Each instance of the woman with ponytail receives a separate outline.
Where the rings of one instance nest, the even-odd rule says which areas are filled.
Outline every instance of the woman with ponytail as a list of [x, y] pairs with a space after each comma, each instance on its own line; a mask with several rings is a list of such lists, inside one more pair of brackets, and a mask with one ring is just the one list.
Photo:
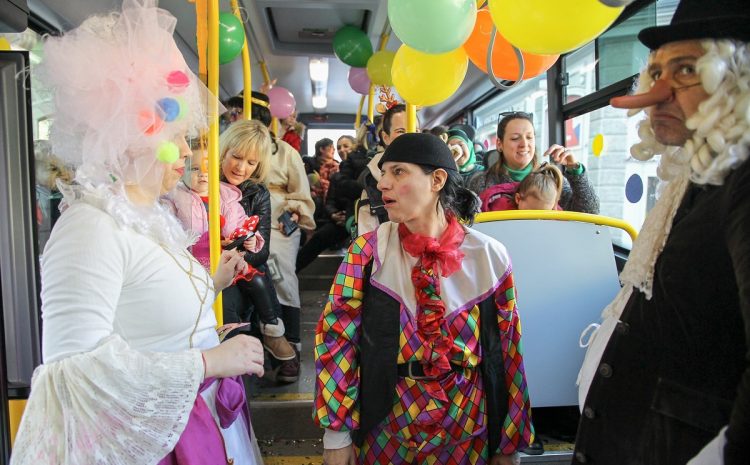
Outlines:
[[378, 183], [390, 221], [354, 240], [338, 272], [316, 331], [315, 362], [317, 374], [314, 420], [324, 429], [324, 462], [329, 465], [370, 464], [384, 463], [479, 464], [508, 465], [518, 463], [517, 451], [529, 445], [534, 438], [522, 353], [520, 325], [509, 258], [503, 244], [468, 227], [479, 209], [479, 199], [463, 185], [448, 145], [430, 134], [403, 134], [389, 145], [378, 164], [382, 175]]

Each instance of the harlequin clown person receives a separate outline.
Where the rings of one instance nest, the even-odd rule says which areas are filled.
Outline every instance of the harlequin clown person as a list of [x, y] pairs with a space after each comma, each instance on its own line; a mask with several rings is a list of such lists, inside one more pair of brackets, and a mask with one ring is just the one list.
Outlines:
[[460, 223], [470, 223], [479, 208], [479, 199], [463, 186], [450, 150], [442, 140], [429, 134], [413, 133], [401, 135], [387, 147], [379, 163], [382, 173], [378, 185], [390, 220], [353, 241], [338, 271], [316, 330], [315, 363], [317, 373], [314, 420], [324, 429], [324, 460], [327, 465], [369, 464], [483, 464], [508, 465], [518, 463], [517, 451], [528, 446], [534, 439], [522, 352], [521, 328], [510, 261], [503, 244]]

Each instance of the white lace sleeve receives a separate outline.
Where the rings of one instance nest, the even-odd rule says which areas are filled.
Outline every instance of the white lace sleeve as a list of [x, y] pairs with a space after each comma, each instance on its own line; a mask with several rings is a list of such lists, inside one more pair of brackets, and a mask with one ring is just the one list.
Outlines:
[[73, 465], [88, 464], [126, 465], [135, 464], [155, 464], [173, 449], [185, 427], [202, 378], [203, 366], [200, 352], [196, 350], [177, 353], [150, 353], [133, 350], [118, 336], [111, 336], [90, 352], [76, 355], [38, 367], [34, 374], [30, 397], [15, 441], [11, 465], [41, 464]]

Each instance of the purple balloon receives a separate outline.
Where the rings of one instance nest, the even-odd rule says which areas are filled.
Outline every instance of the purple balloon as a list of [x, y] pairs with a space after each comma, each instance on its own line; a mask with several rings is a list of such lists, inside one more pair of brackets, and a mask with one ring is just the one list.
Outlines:
[[270, 102], [270, 111], [273, 117], [280, 119], [284, 119], [294, 113], [296, 106], [296, 102], [292, 93], [285, 88], [279, 86], [275, 86], [268, 91], [268, 95]]
[[352, 89], [356, 92], [362, 95], [368, 95], [371, 83], [370, 79], [367, 73], [367, 68], [358, 68], [354, 67], [350, 69], [348, 75], [348, 81]]

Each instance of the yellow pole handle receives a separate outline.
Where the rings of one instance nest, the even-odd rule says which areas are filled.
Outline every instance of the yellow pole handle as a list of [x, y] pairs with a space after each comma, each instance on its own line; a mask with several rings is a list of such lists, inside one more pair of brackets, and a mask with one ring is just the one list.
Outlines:
[[406, 123], [407, 125], [406, 129], [408, 133], [413, 133], [417, 131], [417, 125], [416, 106], [408, 103], [406, 105], [406, 116], [407, 120]]
[[[221, 253], [220, 236], [219, 151], [218, 102], [216, 98], [219, 94], [219, 0], [210, 0], [208, 8], [208, 88], [210, 92], [208, 110], [211, 122], [208, 135], [208, 164], [209, 186], [209, 240], [211, 273], [215, 273], [219, 263]], [[223, 310], [221, 294], [218, 294], [214, 303], [214, 309], [217, 323], [220, 327], [223, 323]]]
[[369, 89], [368, 100], [367, 114], [368, 120], [372, 123], [374, 119], [374, 92], [375, 90], [374, 85], [371, 85]]
[[638, 234], [634, 227], [624, 220], [605, 216], [576, 212], [567, 211], [541, 210], [508, 210], [506, 211], [497, 211], [480, 213], [475, 218], [476, 223], [507, 220], [549, 220], [572, 221], [583, 222], [613, 227], [624, 230], [634, 242]]
[[363, 109], [365, 98], [363, 94], [360, 99], [356, 115], [355, 116], [355, 122], [354, 124], [355, 130], [359, 129], [359, 128], [361, 124], [361, 114]]
[[[250, 62], [249, 43], [246, 36], [242, 49], [243, 83], [243, 118], [250, 121], [252, 112], [252, 97], [251, 93], [252, 87], [252, 74]], [[242, 22], [242, 17], [237, 0], [231, 0], [231, 7], [234, 15]]]

